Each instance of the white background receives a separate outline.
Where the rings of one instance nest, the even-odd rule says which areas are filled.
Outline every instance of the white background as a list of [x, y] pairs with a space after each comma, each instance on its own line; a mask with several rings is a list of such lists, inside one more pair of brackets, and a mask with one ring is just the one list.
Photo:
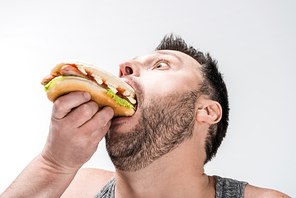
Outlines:
[[[93, 63], [105, 68], [113, 73], [118, 74], [118, 62], [153, 51], [165, 34], [172, 32], [181, 36], [189, 43], [202, 51], [209, 52], [219, 61], [219, 65], [229, 89], [230, 107], [230, 124], [227, 136], [219, 150], [217, 157], [205, 167], [206, 173], [212, 175], [214, 174], [246, 181], [254, 185], [279, 190], [296, 197], [295, 185], [296, 171], [295, 146], [296, 100], [295, 81], [296, 31], [296, 0], [245, 0], [241, 1], [229, 0], [212, 0], [202, 1], [196, 0], [168, 1], [153, 0], [145, 1], [128, 0], [122, 1], [93, 1], [89, 0], [77, 1], [63, 1], [59, 0], [43, 1], [31, 0], [23, 1], [12, 0], [8, 1], [0, 1], [0, 55], [1, 73], [0, 84], [1, 88], [0, 151], [0, 192], [1, 194], [22, 170], [42, 149], [47, 136], [52, 104], [47, 99], [40, 82], [58, 60], [68, 58], [78, 59]], [[98, 151], [85, 166], [114, 170], [106, 152], [104, 142], [101, 142]]]

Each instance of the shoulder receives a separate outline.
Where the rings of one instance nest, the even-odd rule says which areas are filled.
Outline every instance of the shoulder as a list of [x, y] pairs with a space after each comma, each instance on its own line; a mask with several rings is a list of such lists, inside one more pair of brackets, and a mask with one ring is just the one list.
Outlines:
[[114, 177], [114, 172], [99, 169], [89, 168], [84, 168], [79, 170], [71, 183], [67, 189], [64, 193], [62, 197], [73, 197], [94, 197], [108, 182], [110, 180]]
[[290, 198], [289, 196], [281, 192], [274, 190], [264, 188], [260, 188], [255, 186], [250, 185], [246, 185], [244, 194], [244, 198], [262, 197], [263, 198]]

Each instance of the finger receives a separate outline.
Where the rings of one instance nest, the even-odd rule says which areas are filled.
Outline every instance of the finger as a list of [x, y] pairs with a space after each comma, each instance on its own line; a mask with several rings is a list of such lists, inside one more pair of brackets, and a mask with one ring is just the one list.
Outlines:
[[103, 127], [94, 131], [90, 134], [88, 134], [88, 137], [87, 135], [89, 141], [88, 143], [89, 145], [94, 147], [95, 151], [96, 150], [98, 146], [101, 141], [105, 136], [109, 129], [111, 125], [111, 121], [112, 120], [108, 121], [106, 125]]
[[97, 143], [95, 144], [99, 144], [99, 143], [105, 136], [109, 129], [111, 125], [111, 120], [109, 120], [105, 126], [100, 130], [98, 130], [92, 133], [94, 134], [92, 136], [93, 140]]
[[80, 130], [84, 132], [84, 133], [87, 132], [101, 131], [100, 133], [102, 136], [103, 137], [107, 132], [109, 128], [111, 123], [111, 119], [113, 118], [114, 112], [112, 108], [110, 107], [104, 107], [101, 111], [97, 112], [93, 117], [93, 118], [88, 121], [83, 125], [80, 128]]
[[93, 101], [88, 101], [90, 102], [85, 103], [74, 109], [69, 113], [65, 119], [66, 122], [71, 124], [74, 128], [77, 128], [81, 126], [89, 120], [98, 112], [99, 108], [98, 104], [97, 103]]
[[72, 92], [68, 94], [57, 99], [54, 103], [52, 112], [52, 116], [57, 119], [61, 119], [65, 117], [72, 109], [90, 100], [91, 98], [90, 94], [87, 92]]

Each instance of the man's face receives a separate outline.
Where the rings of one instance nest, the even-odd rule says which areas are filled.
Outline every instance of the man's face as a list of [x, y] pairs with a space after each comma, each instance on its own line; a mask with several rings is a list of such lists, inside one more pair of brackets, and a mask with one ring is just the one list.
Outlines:
[[191, 137], [194, 124], [198, 86], [201, 82], [202, 77], [198, 69], [200, 66], [197, 61], [182, 52], [167, 50], [153, 52], [143, 56], [137, 57], [132, 60], [126, 61], [120, 64], [120, 76], [129, 84], [134, 88], [137, 96], [138, 105], [137, 110], [134, 116], [117, 118], [113, 120], [110, 130], [106, 135], [107, 149], [110, 156], [114, 164], [118, 169], [126, 171], [135, 171], [145, 167], [158, 158], [172, 150], [187, 138]]

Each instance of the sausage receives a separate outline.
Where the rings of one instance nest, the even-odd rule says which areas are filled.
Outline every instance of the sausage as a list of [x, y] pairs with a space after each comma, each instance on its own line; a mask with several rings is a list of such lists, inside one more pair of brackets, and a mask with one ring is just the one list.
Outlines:
[[44, 77], [41, 83], [44, 87], [48, 82], [49, 82], [57, 76], [50, 75], [46, 75], [48, 76]]
[[74, 75], [77, 76], [88, 78], [88, 76], [87, 76], [77, 69], [77, 67], [69, 65], [65, 65], [61, 68], [60, 73], [61, 75], [66, 76]]

